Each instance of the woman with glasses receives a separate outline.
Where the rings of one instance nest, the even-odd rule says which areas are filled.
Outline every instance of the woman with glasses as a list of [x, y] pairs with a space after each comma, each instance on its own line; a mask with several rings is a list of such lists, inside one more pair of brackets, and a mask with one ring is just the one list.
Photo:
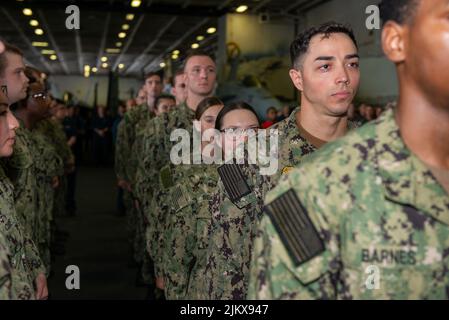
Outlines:
[[[189, 289], [192, 293], [188, 298], [193, 299], [214, 299], [222, 294], [230, 284], [223, 281], [215, 282], [219, 277], [217, 273], [232, 269], [234, 264], [238, 264], [240, 260], [234, 255], [237, 251], [234, 246], [244, 246], [247, 238], [246, 224], [248, 224], [245, 217], [233, 215], [231, 211], [226, 208], [219, 209], [226, 192], [221, 178], [220, 177], [216, 190], [210, 197], [208, 208], [208, 216], [211, 217], [204, 230], [207, 241], [204, 245], [204, 259], [195, 265]], [[238, 154], [237, 150], [241, 148], [242, 144], [251, 141], [250, 137], [259, 131], [260, 122], [253, 108], [244, 102], [226, 105], [217, 116], [215, 127], [221, 134], [220, 144], [223, 151], [223, 160], [233, 159]], [[218, 168], [219, 173], [230, 165], [226, 164]], [[229, 293], [229, 299], [236, 298], [238, 294]], [[233, 186], [238, 189], [242, 186], [237, 185]]]

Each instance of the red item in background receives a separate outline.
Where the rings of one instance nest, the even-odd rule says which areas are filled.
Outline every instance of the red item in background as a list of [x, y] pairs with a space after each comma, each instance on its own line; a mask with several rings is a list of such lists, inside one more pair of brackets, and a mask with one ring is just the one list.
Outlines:
[[275, 123], [271, 121], [266, 121], [264, 122], [263, 122], [261, 126], [263, 128], [261, 129], [266, 129], [270, 127]]

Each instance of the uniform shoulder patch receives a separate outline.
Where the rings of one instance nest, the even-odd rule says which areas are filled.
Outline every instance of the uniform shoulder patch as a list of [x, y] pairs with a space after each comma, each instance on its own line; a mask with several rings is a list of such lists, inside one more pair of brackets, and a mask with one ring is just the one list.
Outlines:
[[166, 166], [162, 168], [160, 172], [160, 177], [161, 183], [164, 189], [166, 189], [170, 188], [174, 186], [174, 183], [172, 174], [171, 170], [169, 166]]
[[218, 173], [223, 182], [225, 188], [232, 202], [235, 202], [252, 192], [246, 181], [244, 174], [241, 169], [239, 165], [235, 164], [226, 164], [218, 167]]
[[266, 206], [265, 209], [282, 240], [286, 248], [293, 260], [296, 266], [300, 266], [314, 257], [325, 251], [325, 246], [317, 230], [310, 219], [307, 211], [302, 204], [293, 189], [291, 189]]

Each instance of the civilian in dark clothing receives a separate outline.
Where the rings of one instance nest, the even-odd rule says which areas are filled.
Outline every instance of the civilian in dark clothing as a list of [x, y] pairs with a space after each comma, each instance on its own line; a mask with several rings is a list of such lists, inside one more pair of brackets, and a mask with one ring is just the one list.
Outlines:
[[110, 120], [106, 114], [106, 106], [98, 106], [96, 114], [93, 119], [92, 123], [93, 135], [93, 142], [92, 140], [93, 148], [93, 158], [96, 165], [99, 166], [99, 165], [106, 166], [108, 163], [108, 149], [110, 134], [110, 126], [111, 128]]

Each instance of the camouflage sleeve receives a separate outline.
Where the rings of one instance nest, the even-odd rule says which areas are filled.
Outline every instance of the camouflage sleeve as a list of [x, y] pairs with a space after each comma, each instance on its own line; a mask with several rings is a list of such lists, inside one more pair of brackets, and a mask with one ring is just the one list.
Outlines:
[[0, 301], [5, 300], [27, 300], [34, 299], [34, 291], [31, 285], [19, 277], [16, 270], [11, 267], [10, 260], [10, 253], [2, 235], [0, 233]]
[[[323, 186], [324, 178], [308, 177], [306, 168], [292, 170], [288, 176], [280, 181], [279, 185], [266, 195], [266, 212], [259, 226], [254, 244], [254, 251], [251, 265], [249, 290], [247, 299], [332, 299], [337, 296], [333, 284], [335, 274], [339, 263], [338, 248], [339, 244], [338, 231], [338, 223], [331, 214], [323, 207], [315, 187], [303, 181], [314, 181], [314, 185], [317, 184], [319, 189]], [[296, 219], [309, 220], [311, 225], [315, 228], [317, 235], [314, 241], [308, 240], [310, 242], [299, 241]], [[303, 245], [310, 256], [302, 251], [298, 254], [297, 247]], [[295, 197], [300, 201], [301, 207], [294, 201]], [[317, 244], [314, 248], [311, 243]], [[308, 229], [302, 233], [311, 231]]]
[[12, 299], [12, 285], [11, 272], [11, 268], [8, 256], [9, 255], [9, 251], [4, 242], [3, 236], [0, 233], [0, 300], [8, 300]]
[[46, 274], [46, 269], [41, 259], [37, 248], [34, 242], [25, 234], [24, 241], [24, 243], [26, 255], [30, 269], [34, 280], [40, 273]]
[[35, 166], [42, 174], [48, 178], [50, 178], [63, 175], [64, 170], [62, 158], [58, 155], [54, 147], [48, 139], [48, 138], [38, 132], [32, 132], [35, 139], [35, 146], [39, 155], [36, 158]]
[[194, 202], [197, 200], [190, 197], [184, 184], [181, 182], [170, 190], [170, 200], [173, 205], [167, 216], [166, 220], [165, 239], [164, 238], [165, 246], [164, 265], [166, 265], [166, 281], [169, 298], [176, 299], [184, 299], [186, 296], [189, 280], [194, 281], [191, 277], [191, 271], [196, 260], [194, 254], [196, 246], [196, 221], [194, 215], [200, 204]]

